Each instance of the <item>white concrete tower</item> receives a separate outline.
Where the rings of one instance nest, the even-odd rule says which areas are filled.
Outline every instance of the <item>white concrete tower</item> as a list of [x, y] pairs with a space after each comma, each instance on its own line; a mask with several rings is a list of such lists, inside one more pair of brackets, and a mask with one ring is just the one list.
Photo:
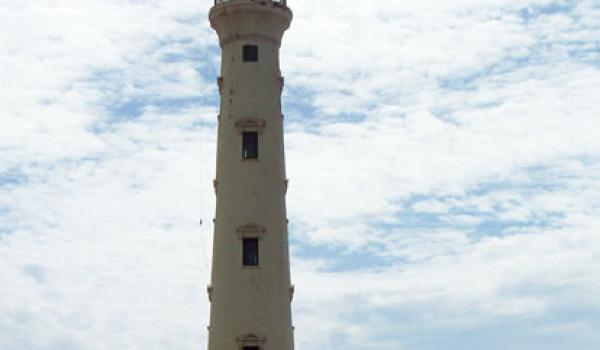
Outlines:
[[285, 201], [287, 182], [285, 173], [283, 131], [283, 118], [280, 98], [283, 86], [279, 65], [279, 50], [283, 34], [290, 24], [293, 15], [284, 0], [216, 0], [209, 14], [211, 26], [218, 33], [222, 54], [221, 76], [218, 80], [221, 101], [218, 131], [217, 172], [214, 184], [217, 196], [211, 284], [208, 289], [211, 308], [208, 350], [293, 350], [293, 332], [291, 318], [291, 302], [293, 291], [290, 282], [287, 223]]

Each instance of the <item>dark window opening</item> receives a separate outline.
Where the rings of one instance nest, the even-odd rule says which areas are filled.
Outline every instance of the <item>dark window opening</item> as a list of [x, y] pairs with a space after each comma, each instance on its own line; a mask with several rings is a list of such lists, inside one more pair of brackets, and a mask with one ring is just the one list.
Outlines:
[[243, 266], [258, 266], [259, 261], [258, 252], [258, 238], [243, 238]]
[[243, 132], [242, 137], [242, 141], [243, 145], [242, 154], [243, 159], [258, 159], [258, 132]]
[[254, 45], [244, 45], [243, 48], [243, 61], [246, 62], [258, 62], [258, 46]]
[[257, 346], [245, 346], [244, 345], [243, 350], [259, 350], [261, 349]]

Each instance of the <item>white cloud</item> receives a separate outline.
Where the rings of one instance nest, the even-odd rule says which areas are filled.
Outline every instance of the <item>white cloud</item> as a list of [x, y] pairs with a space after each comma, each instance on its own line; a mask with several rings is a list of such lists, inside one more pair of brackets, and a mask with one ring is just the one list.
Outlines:
[[[598, 6], [592, 1], [328, 1], [290, 2], [296, 18], [282, 45], [282, 69], [286, 78], [286, 108], [290, 215], [293, 240], [297, 348], [433, 349], [444, 336], [444, 348], [504, 348], [588, 349], [600, 340], [589, 332], [599, 324], [597, 316], [599, 291], [599, 133]], [[4, 1], [0, 10], [0, 258], [0, 349], [196, 348], [205, 344], [208, 307], [204, 290], [209, 270], [213, 206], [211, 179], [214, 173], [217, 47], [205, 16], [211, 1]], [[555, 341], [549, 345], [538, 341], [541, 335]]]

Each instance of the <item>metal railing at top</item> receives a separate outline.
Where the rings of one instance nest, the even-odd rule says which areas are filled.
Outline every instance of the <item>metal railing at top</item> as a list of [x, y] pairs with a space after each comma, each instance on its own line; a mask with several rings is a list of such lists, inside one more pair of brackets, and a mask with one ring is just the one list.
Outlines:
[[[287, 6], [287, 0], [253, 0], [251, 1], [266, 3], [266, 2], [270, 2]], [[221, 4], [233, 1], [239, 1], [237, 0], [214, 0], [214, 4], [217, 5], [217, 4]]]

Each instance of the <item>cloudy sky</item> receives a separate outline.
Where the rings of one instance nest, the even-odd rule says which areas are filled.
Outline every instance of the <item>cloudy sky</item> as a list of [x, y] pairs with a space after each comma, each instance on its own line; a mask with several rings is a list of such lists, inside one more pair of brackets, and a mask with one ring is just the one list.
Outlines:
[[[596, 0], [327, 0], [288, 0], [295, 17], [282, 45], [282, 70], [286, 80], [284, 98], [292, 268], [296, 294], [293, 307], [297, 349], [458, 350], [596, 350], [600, 345], [600, 2]], [[205, 349], [209, 306], [205, 291], [209, 279], [214, 207], [212, 180], [214, 175], [219, 47], [206, 19], [211, 0], [0, 0], [0, 350]]]

